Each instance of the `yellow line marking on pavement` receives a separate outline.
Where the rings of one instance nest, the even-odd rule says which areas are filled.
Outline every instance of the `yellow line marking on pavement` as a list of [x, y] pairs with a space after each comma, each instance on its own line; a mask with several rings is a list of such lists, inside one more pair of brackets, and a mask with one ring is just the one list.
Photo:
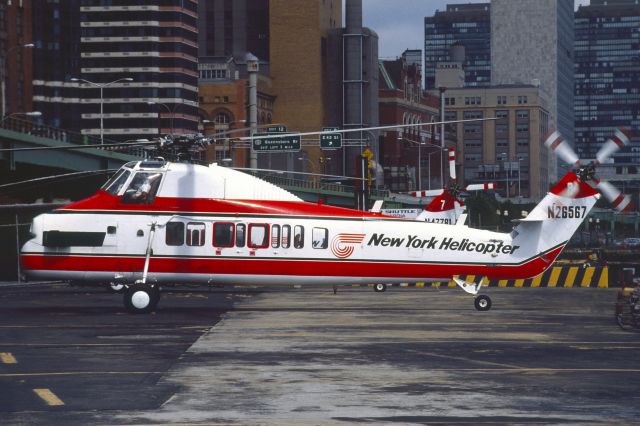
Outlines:
[[0, 354], [0, 361], [5, 364], [17, 364], [17, 360], [16, 359], [11, 353], [7, 352], [3, 352], [1, 353]]
[[51, 390], [44, 388], [32, 389], [42, 400], [44, 400], [47, 405], [52, 406], [60, 406], [65, 405], [63, 401], [56, 396]]

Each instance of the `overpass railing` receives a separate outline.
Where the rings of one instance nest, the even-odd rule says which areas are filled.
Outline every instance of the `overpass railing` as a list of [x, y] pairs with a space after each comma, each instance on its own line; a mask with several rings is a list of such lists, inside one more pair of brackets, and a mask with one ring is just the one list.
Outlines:
[[[14, 117], [10, 117], [0, 121], [0, 128], [16, 132], [50, 139], [72, 144], [86, 145], [93, 144], [100, 144], [102, 140], [98, 137], [49, 126], [36, 124], [30, 121]], [[118, 143], [116, 141], [104, 139], [104, 143]]]
[[[310, 180], [297, 179], [281, 176], [272, 172], [261, 172], [256, 175], [262, 179], [281, 187], [285, 187], [294, 188], [298, 190], [307, 190], [315, 192], [330, 192], [342, 194], [346, 196], [352, 196], [355, 192], [355, 187], [351, 185], [344, 185], [342, 184], [323, 182], [319, 180], [308, 179]], [[387, 190], [382, 190], [370, 189], [370, 196], [378, 198], [388, 197], [391, 193]]]

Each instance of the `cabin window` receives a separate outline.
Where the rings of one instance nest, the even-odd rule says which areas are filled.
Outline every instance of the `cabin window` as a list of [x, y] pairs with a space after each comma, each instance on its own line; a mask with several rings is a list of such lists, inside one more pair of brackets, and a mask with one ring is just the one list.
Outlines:
[[160, 184], [162, 173], [144, 172], [137, 172], [129, 186], [122, 197], [121, 202], [127, 204], [152, 204]]
[[295, 226], [294, 229], [294, 248], [299, 249], [303, 248], [304, 246], [304, 227], [302, 226]]
[[120, 169], [117, 173], [106, 182], [102, 187], [103, 190], [112, 195], [117, 195], [121, 190], [131, 174], [128, 170], [124, 169]]
[[237, 247], [241, 247], [241, 248], [245, 246], [246, 234], [246, 225], [244, 224], [238, 224], [236, 228], [235, 243]]
[[271, 244], [272, 248], [278, 248], [280, 245], [280, 225], [273, 225], [271, 231]]
[[251, 248], [264, 248], [268, 247], [268, 224], [249, 224], [249, 242], [248, 246]]
[[287, 249], [290, 247], [291, 229], [290, 225], [283, 225], [282, 228], [281, 244], [283, 249]]
[[312, 247], [315, 249], [326, 249], [328, 246], [328, 229], [324, 228], [313, 228], [312, 235]]
[[170, 222], [166, 224], [166, 244], [169, 246], [180, 246], [184, 244], [184, 238], [185, 232], [184, 223], [180, 222]]
[[214, 223], [214, 230], [213, 245], [216, 247], [232, 247], [234, 244], [234, 223]]
[[203, 246], [205, 242], [205, 224], [200, 222], [190, 222], [187, 224], [186, 239], [186, 244], [189, 246]]

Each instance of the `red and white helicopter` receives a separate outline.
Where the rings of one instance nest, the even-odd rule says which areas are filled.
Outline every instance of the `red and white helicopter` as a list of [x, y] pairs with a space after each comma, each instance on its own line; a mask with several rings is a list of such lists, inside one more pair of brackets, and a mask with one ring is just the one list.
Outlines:
[[[386, 211], [388, 214], [400, 217], [411, 218], [421, 221], [444, 224], [457, 224], [460, 219], [462, 225], [466, 218], [465, 210], [466, 208], [462, 200], [459, 198], [461, 189], [456, 182], [455, 149], [449, 148], [448, 153], [450, 178], [448, 187], [442, 189], [413, 191], [408, 194], [417, 198], [430, 197], [434, 197], [424, 210], [415, 216], [411, 216], [412, 210], [407, 210], [399, 209]], [[465, 187], [463, 191], [473, 191], [493, 189], [496, 187], [494, 183], [486, 183], [482, 184], [470, 184]]]
[[526, 278], [538, 275], [550, 266], [597, 201], [599, 193], [586, 182], [585, 168], [567, 173], [536, 207], [508, 233], [474, 229], [460, 224], [454, 233], [450, 225], [401, 219], [381, 214], [306, 202], [278, 187], [253, 176], [214, 164], [207, 166], [169, 162], [159, 159], [125, 164], [95, 195], [35, 218], [31, 228], [32, 239], [25, 243], [21, 252], [22, 269], [28, 278], [112, 282], [125, 284], [124, 304], [131, 312], [149, 312], [156, 308], [160, 295], [160, 285], [174, 283], [288, 285], [322, 284], [330, 286], [373, 282], [379, 292], [388, 283], [453, 280], [465, 291], [475, 296], [477, 310], [488, 310], [491, 306], [490, 297], [479, 294], [483, 280], [473, 283], [457, 279], [456, 275], [472, 275], [494, 279]]

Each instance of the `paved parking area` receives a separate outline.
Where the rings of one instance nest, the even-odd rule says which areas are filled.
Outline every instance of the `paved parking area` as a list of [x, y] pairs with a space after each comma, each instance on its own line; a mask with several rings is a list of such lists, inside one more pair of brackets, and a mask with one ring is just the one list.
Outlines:
[[[621, 331], [613, 321], [614, 289], [512, 288], [487, 289], [494, 302], [490, 312], [476, 312], [471, 298], [458, 289], [392, 288], [381, 294], [366, 288], [341, 288], [335, 296], [330, 288], [219, 290], [165, 295], [156, 314], [145, 316], [124, 314], [119, 296], [108, 295], [100, 289], [76, 289], [55, 285], [28, 287], [0, 287], [0, 353], [13, 355], [17, 363], [0, 362], [0, 416], [10, 424], [144, 424], [155, 423], [312, 424], [381, 423], [400, 424], [451, 423], [636, 423], [640, 398], [638, 394], [640, 333]], [[49, 390], [58, 400], [34, 390]]]

